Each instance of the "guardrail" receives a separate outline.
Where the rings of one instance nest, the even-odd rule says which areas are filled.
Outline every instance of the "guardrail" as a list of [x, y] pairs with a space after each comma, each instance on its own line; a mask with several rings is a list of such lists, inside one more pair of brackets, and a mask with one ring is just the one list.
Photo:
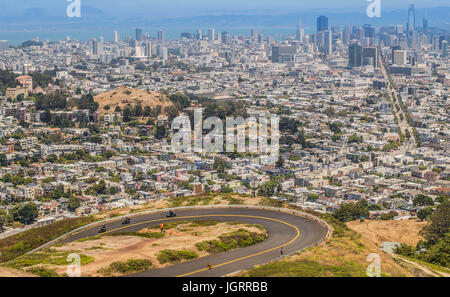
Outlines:
[[[169, 210], [198, 209], [225, 209], [229, 208], [252, 209], [267, 210], [277, 212], [282, 212], [292, 214], [312, 220], [317, 222], [327, 228], [327, 235], [322, 239], [318, 242], [308, 246], [303, 249], [319, 244], [325, 240], [329, 237], [331, 233], [331, 229], [327, 223], [321, 219], [312, 215], [296, 210], [289, 209], [285, 208], [280, 208], [264, 206], [238, 205], [207, 205], [205, 206], [186, 206], [174, 208], [166, 209], [161, 209], [139, 212], [103, 220], [92, 223], [73, 230], [35, 249], [26, 253], [26, 254], [30, 254], [40, 250], [51, 246], [63, 239], [68, 237], [77, 232], [107, 223], [112, 222], [119, 221], [127, 217], [131, 218], [136, 217], [147, 215], [149, 214], [164, 213], [168, 212]], [[295, 251], [285, 256], [294, 254], [299, 251]]]

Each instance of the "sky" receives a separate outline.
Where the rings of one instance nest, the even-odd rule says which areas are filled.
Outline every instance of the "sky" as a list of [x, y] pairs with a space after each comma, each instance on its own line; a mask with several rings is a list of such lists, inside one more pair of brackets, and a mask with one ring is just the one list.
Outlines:
[[[80, 0], [83, 7], [91, 12], [105, 15], [111, 17], [127, 17], [144, 14], [154, 18], [185, 17], [203, 15], [237, 13], [247, 12], [272, 13], [300, 12], [305, 11], [342, 12], [352, 12], [364, 10], [367, 6], [369, 0], [318, 0], [314, 1], [308, 0], [165, 0], [161, 1], [151, 0]], [[65, 10], [68, 4], [67, 0], [0, 0], [0, 16], [17, 17], [25, 15], [65, 16]], [[382, 10], [406, 9], [411, 2], [418, 8], [426, 8], [450, 5], [448, 0], [381, 0]]]

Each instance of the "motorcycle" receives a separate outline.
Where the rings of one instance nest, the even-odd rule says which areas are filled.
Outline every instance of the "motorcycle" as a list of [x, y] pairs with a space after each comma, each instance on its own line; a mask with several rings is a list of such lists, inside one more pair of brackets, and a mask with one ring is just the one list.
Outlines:
[[169, 211], [166, 215], [167, 218], [174, 217], [176, 217], [176, 213], [173, 211]]
[[99, 233], [103, 233], [106, 232], [106, 226], [104, 225], [100, 228]]
[[130, 224], [130, 220], [131, 222], [130, 218], [126, 217], [128, 218], [125, 218], [122, 222], [123, 225], [128, 224]]

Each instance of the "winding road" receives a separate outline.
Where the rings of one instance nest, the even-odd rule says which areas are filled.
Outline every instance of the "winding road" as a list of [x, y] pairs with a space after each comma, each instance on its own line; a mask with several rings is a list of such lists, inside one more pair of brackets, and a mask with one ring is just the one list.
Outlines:
[[[130, 275], [136, 277], [215, 277], [224, 276], [234, 272], [251, 268], [255, 265], [263, 264], [280, 257], [280, 250], [283, 246], [284, 256], [318, 243], [327, 236], [328, 228], [315, 220], [285, 212], [265, 209], [254, 209], [244, 207], [240, 208], [216, 208], [184, 209], [176, 210], [178, 216], [174, 218], [166, 218], [163, 212], [140, 215], [131, 218], [131, 225], [122, 225], [121, 220], [106, 223], [107, 233], [98, 234], [99, 226], [91, 227], [68, 236], [59, 242], [68, 243], [83, 238], [97, 236], [102, 236], [109, 233], [129, 231], [138, 231], [148, 227], [166, 223], [170, 221], [183, 220], [214, 220], [222, 222], [228, 222], [237, 221], [249, 224], [259, 224], [265, 227], [268, 232], [268, 236], [266, 240], [260, 243], [244, 248], [237, 249], [222, 253], [208, 256], [159, 269], [150, 270]], [[212, 266], [211, 270], [207, 270], [207, 264]]]

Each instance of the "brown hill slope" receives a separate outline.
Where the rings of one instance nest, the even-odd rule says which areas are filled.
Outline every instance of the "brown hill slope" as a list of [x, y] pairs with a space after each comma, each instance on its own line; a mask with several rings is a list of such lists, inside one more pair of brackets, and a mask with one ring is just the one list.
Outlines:
[[[141, 104], [143, 108], [147, 106], [151, 107], [153, 109], [160, 105], [163, 110], [168, 107], [174, 104], [164, 95], [157, 92], [148, 91], [136, 89], [125, 87], [121, 87], [95, 96], [94, 100], [99, 103], [98, 111], [102, 114], [110, 112], [114, 112], [116, 106], [120, 106], [123, 110], [129, 103], [132, 107], [139, 103]], [[108, 111], [103, 108], [108, 105], [110, 108]]]

